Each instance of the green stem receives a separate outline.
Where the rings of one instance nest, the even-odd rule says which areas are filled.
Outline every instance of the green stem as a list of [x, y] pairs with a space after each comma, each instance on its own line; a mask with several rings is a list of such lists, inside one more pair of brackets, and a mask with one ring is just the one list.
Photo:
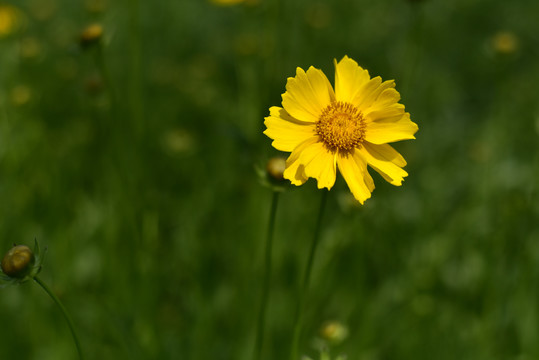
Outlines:
[[258, 316], [257, 328], [255, 344], [253, 356], [253, 360], [259, 360], [261, 357], [265, 325], [265, 316], [269, 293], [272, 264], [272, 246], [276, 213], [279, 197], [279, 192], [274, 190], [272, 198], [270, 214], [268, 225], [265, 249], [265, 262], [264, 266], [263, 289]]
[[68, 312], [62, 303], [56, 295], [51, 291], [49, 287], [36, 276], [33, 280], [42, 287], [58, 306], [67, 322], [71, 332], [78, 352], [79, 358], [81, 360], [83, 359], [82, 351], [74, 326], [73, 322]]
[[[104, 50], [103, 46], [104, 46], [101, 40], [97, 46], [95, 55], [96, 59], [96, 63], [98, 67], [106, 87], [106, 91], [108, 91], [111, 109], [116, 110], [116, 96], [109, 70], [105, 61]], [[115, 116], [118, 114], [114, 114]]]
[[144, 106], [142, 92], [142, 77], [141, 73], [142, 69], [141, 48], [140, 14], [140, 0], [128, 0], [129, 31], [130, 35], [130, 57], [131, 63], [130, 76], [129, 103], [131, 111], [131, 116], [135, 124], [137, 136], [145, 134]]
[[328, 191], [322, 191], [322, 196], [313, 239], [312, 241], [308, 259], [305, 270], [302, 286], [298, 295], [298, 300], [294, 325], [294, 332], [290, 360], [298, 360], [298, 351], [302, 328], [302, 321], [305, 296], [308, 290], [312, 269], [312, 267], [316, 251], [320, 236], [322, 219], [327, 199]]

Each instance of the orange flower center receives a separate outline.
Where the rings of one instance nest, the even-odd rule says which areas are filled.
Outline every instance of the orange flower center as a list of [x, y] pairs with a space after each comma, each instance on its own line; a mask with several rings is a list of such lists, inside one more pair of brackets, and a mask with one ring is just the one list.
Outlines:
[[363, 114], [353, 105], [346, 102], [336, 101], [327, 106], [321, 113], [319, 120], [316, 124], [316, 132], [329, 150], [334, 151], [338, 150], [348, 152], [361, 145], [364, 139], [366, 126]]

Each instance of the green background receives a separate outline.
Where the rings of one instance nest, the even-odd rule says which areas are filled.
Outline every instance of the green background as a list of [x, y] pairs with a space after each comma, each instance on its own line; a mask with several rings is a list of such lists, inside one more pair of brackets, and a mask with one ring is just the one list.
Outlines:
[[[318, 359], [319, 328], [325, 321], [338, 320], [350, 330], [347, 339], [330, 347], [332, 354], [347, 354], [349, 360], [420, 359], [526, 360], [539, 358], [539, 202], [537, 198], [539, 121], [539, 1], [456, 0], [268, 1], [221, 8], [207, 1], [116, 1], [26, 0], [13, 2], [21, 21], [13, 33], [0, 37], [0, 252], [5, 253], [14, 243], [32, 245], [35, 238], [48, 248], [40, 277], [51, 286], [72, 313], [87, 359], [250, 359], [261, 286], [263, 249], [272, 191], [261, 185], [254, 168], [278, 153], [262, 133], [269, 106], [280, 105], [287, 78], [312, 65], [323, 70], [333, 83], [333, 59], [349, 55], [373, 75], [395, 80], [407, 110], [419, 127], [416, 140], [395, 144], [408, 162], [408, 175], [402, 187], [393, 187], [372, 171], [377, 188], [363, 207], [355, 205], [341, 176], [329, 194], [310, 290], [307, 296], [301, 353]], [[263, 359], [287, 359], [291, 339], [296, 292], [314, 229], [321, 193], [313, 180], [282, 193], [276, 220], [273, 272]], [[77, 355], [68, 329], [56, 306], [35, 283], [0, 289], [0, 359], [74, 359]], [[94, 21], [104, 25], [102, 46], [79, 46], [80, 31]], [[504, 52], [495, 43], [500, 31], [513, 34], [516, 47]]]

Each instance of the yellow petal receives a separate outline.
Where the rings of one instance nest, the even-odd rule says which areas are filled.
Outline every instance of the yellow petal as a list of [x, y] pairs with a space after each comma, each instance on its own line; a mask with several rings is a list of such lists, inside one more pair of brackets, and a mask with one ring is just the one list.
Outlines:
[[375, 77], [365, 84], [358, 95], [353, 101], [353, 104], [357, 106], [359, 110], [364, 111], [368, 110], [369, 107], [371, 107], [384, 91], [395, 87], [395, 83], [394, 80], [391, 80], [383, 82], [380, 77]]
[[338, 167], [356, 200], [363, 204], [365, 200], [371, 197], [371, 193], [374, 188], [374, 182], [367, 170], [367, 163], [361, 156], [356, 148], [353, 154], [338, 154], [337, 159]]
[[403, 178], [408, 175], [406, 171], [401, 168], [401, 166], [405, 166], [406, 163], [403, 157], [388, 144], [380, 145], [370, 144], [365, 142], [359, 150], [361, 155], [371, 167], [373, 167], [385, 180], [394, 185], [399, 186], [402, 184]]
[[398, 105], [397, 108], [401, 108], [404, 112], [404, 105], [398, 103], [400, 99], [400, 95], [398, 91], [393, 88], [387, 88], [383, 90], [369, 108], [364, 111], [364, 114], [367, 115], [372, 112], [380, 111], [393, 106]]
[[335, 69], [335, 89], [336, 99], [340, 101], [352, 103], [354, 99], [358, 96], [358, 93], [367, 82], [369, 82], [370, 78], [368, 71], [359, 66], [357, 62], [345, 56], [342, 60], [338, 62], [334, 59]]
[[315, 135], [315, 128], [314, 124], [300, 121], [292, 117], [282, 108], [274, 106], [270, 108], [270, 116], [266, 117], [264, 123], [267, 128], [263, 133], [273, 140], [272, 144], [277, 150], [291, 152], [301, 143], [307, 139]]
[[283, 174], [284, 178], [290, 180], [292, 184], [299, 186], [306, 182], [308, 178], [304, 172], [304, 164], [300, 160], [300, 158], [306, 148], [318, 142], [318, 137], [312, 137], [299, 144], [292, 152], [286, 162], [286, 168]]
[[326, 188], [329, 190], [334, 185], [336, 178], [336, 155], [326, 149], [322, 143], [318, 142], [306, 149], [300, 158], [300, 162], [304, 163], [304, 174], [308, 177], [317, 179], [317, 185], [319, 189]]
[[396, 103], [389, 106], [379, 109], [372, 107], [367, 110], [364, 114], [367, 121], [372, 122], [372, 121], [379, 122], [396, 122], [402, 119], [405, 113], [404, 109], [405, 109], [404, 105]]
[[414, 135], [418, 129], [418, 125], [411, 121], [409, 113], [406, 113], [397, 121], [392, 122], [388, 121], [379, 121], [367, 122], [366, 127], [365, 140], [374, 144], [383, 144], [408, 139], [415, 139]]
[[335, 95], [332, 87], [327, 78], [322, 71], [311, 66], [306, 72], [298, 67], [295, 78], [288, 78], [286, 86], [286, 91], [282, 96], [282, 106], [289, 114], [300, 121], [313, 122], [318, 121], [322, 109], [335, 100]]

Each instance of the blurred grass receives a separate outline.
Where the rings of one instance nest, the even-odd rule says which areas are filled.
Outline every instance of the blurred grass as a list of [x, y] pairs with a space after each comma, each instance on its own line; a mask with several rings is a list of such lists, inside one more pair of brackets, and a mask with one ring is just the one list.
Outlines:
[[[517, 2], [477, 0], [439, 1], [260, 1], [256, 4], [220, 8], [206, 1], [165, 2], [29, 0], [10, 3], [20, 20], [14, 31], [0, 38], [0, 242], [5, 252], [14, 243], [31, 244], [36, 237], [48, 249], [41, 277], [50, 284], [71, 311], [89, 359], [248, 359], [253, 345], [264, 236], [271, 195], [257, 183], [253, 165], [277, 153], [262, 132], [269, 106], [278, 105], [288, 76], [293, 76], [296, 66], [321, 68], [333, 82], [333, 60], [346, 54], [383, 79], [395, 78], [405, 106], [420, 129], [415, 140], [394, 146], [407, 158], [409, 176], [401, 188], [390, 186], [375, 174], [376, 191], [363, 207], [350, 206], [347, 186], [340, 178], [331, 193], [306, 312], [302, 352], [316, 357], [313, 341], [325, 320], [339, 320], [349, 327], [349, 337], [331, 352], [348, 354], [350, 360], [405, 359], [534, 359], [538, 357], [539, 203], [537, 199], [539, 115], [538, 2], [527, 0]], [[282, 196], [277, 220], [272, 291], [269, 305], [266, 359], [285, 359], [291, 337], [295, 291], [312, 233], [319, 194], [313, 181]], [[34, 359], [71, 359], [76, 354], [68, 330], [55, 306], [38, 287], [29, 284], [0, 290], [1, 358]], [[104, 25], [103, 60], [110, 74], [110, 84], [103, 78], [96, 49], [81, 50], [77, 38], [85, 26], [95, 21]], [[497, 50], [495, 40], [499, 32], [509, 32], [518, 41], [511, 52]]]

